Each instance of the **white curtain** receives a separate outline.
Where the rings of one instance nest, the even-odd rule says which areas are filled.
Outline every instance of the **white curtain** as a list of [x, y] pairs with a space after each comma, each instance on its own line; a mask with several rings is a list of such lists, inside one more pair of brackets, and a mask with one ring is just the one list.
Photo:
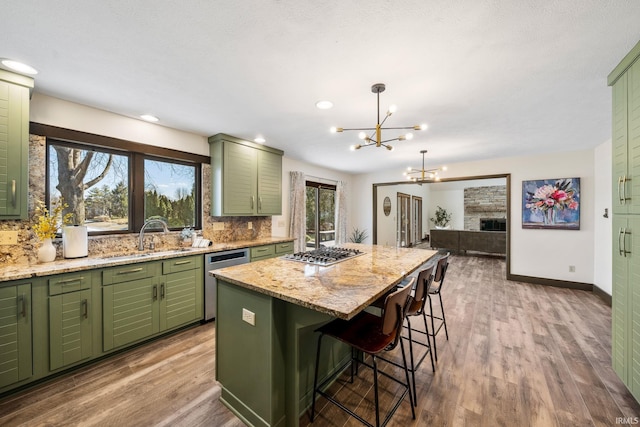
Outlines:
[[306, 250], [306, 235], [305, 206], [306, 180], [304, 172], [294, 171], [290, 171], [290, 215], [289, 236], [294, 238], [294, 252], [300, 252]]
[[335, 239], [336, 245], [347, 243], [347, 225], [346, 202], [346, 182], [342, 181], [337, 181], [336, 186], [335, 218]]

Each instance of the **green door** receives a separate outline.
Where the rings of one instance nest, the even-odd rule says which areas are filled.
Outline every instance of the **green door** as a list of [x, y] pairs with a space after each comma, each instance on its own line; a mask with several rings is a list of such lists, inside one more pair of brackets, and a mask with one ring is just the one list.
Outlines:
[[159, 332], [159, 294], [160, 290], [154, 278], [146, 278], [138, 280], [103, 286], [103, 349], [106, 351], [141, 340]]
[[626, 258], [628, 265], [628, 294], [629, 304], [628, 308], [629, 312], [627, 319], [629, 327], [629, 334], [628, 339], [631, 344], [627, 354], [630, 361], [630, 365], [628, 369], [629, 381], [629, 388], [636, 399], [640, 401], [640, 216], [630, 215], [628, 218], [628, 232], [625, 237], [627, 250]]
[[20, 285], [0, 287], [0, 388], [28, 378], [32, 375], [32, 347], [31, 324], [31, 284], [20, 284]]
[[202, 269], [194, 269], [175, 273], [171, 273], [164, 276], [161, 285], [160, 314], [161, 330], [166, 330], [170, 329], [199, 320], [203, 318], [203, 277]]
[[628, 163], [627, 156], [627, 143], [628, 139], [627, 116], [627, 75], [622, 75], [612, 88], [612, 104], [613, 110], [612, 127], [612, 155], [613, 213], [627, 213], [627, 204], [625, 198], [625, 189], [624, 177], [628, 176], [627, 167]]
[[282, 156], [278, 154], [266, 151], [258, 150], [258, 213], [264, 215], [282, 215]]
[[92, 340], [90, 315], [91, 289], [85, 290], [57, 295], [49, 297], [50, 371], [81, 361], [92, 356]]
[[[32, 79], [14, 75], [4, 70], [0, 70], [0, 216], [4, 219], [25, 219], [27, 214], [28, 159], [29, 119], [29, 88], [23, 84], [29, 84], [33, 87]], [[10, 83], [15, 80], [21, 84], [15, 84]]]
[[613, 252], [612, 271], [613, 269], [612, 284], [612, 361], [613, 369], [626, 385], [628, 382], [628, 374], [627, 365], [629, 360], [628, 353], [628, 338], [630, 326], [629, 305], [630, 307], [628, 282], [629, 272], [627, 258], [624, 253], [625, 249], [625, 231], [628, 227], [627, 218], [620, 215], [614, 215], [613, 220], [612, 241]]
[[[627, 100], [628, 134], [628, 172], [631, 178], [627, 185], [627, 191], [630, 192], [629, 208], [629, 213], [640, 214], [640, 62], [637, 62], [626, 72], [628, 96]], [[614, 202], [616, 197], [614, 193]]]
[[224, 141], [223, 192], [224, 215], [254, 215], [257, 211], [256, 189], [257, 177], [256, 167], [257, 157], [257, 150], [247, 146], [227, 141]]

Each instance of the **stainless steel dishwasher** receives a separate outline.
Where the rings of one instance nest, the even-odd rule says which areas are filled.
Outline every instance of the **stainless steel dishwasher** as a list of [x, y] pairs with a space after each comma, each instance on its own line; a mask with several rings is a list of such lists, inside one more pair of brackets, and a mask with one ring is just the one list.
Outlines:
[[219, 252], [205, 254], [205, 276], [204, 281], [205, 285], [204, 294], [204, 304], [205, 322], [214, 319], [216, 315], [217, 285], [217, 279], [208, 273], [212, 270], [248, 263], [249, 261], [249, 249], [241, 249]]

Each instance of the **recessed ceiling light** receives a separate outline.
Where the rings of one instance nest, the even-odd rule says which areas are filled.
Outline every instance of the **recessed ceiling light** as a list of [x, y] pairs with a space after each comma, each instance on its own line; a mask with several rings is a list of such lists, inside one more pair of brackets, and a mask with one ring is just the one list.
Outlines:
[[38, 71], [32, 67], [26, 64], [16, 61], [8, 59], [3, 59], [1, 62], [4, 66], [12, 70], [25, 74], [34, 75], [38, 73]]
[[146, 114], [142, 115], [141, 114], [140, 118], [146, 121], [151, 122], [157, 122], [159, 121], [158, 117], [152, 115]]
[[321, 100], [321, 101], [316, 102], [316, 107], [319, 109], [329, 109], [333, 107], [333, 103], [330, 101], [325, 100]]
[[262, 144], [266, 142], [265, 138], [261, 136], [257, 136], [254, 140], [257, 144], [258, 143]]

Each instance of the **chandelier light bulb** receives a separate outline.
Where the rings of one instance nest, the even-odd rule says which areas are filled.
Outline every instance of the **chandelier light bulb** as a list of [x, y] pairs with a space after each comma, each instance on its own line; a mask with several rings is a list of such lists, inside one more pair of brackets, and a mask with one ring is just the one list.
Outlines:
[[447, 166], [443, 166], [441, 169], [441, 170], [446, 171], [447, 171], [448, 167], [447, 169]]
[[409, 140], [413, 139], [413, 134], [411, 133], [407, 133], [405, 136], [407, 140]]
[[390, 115], [396, 112], [397, 111], [397, 107], [394, 103], [393, 105], [390, 105], [388, 110], [387, 114]]
[[420, 125], [420, 130], [426, 130], [428, 127], [429, 126], [425, 123], [424, 123]]
[[362, 140], [365, 140], [367, 138], [367, 134], [365, 132], [361, 132], [358, 134], [358, 138]]

